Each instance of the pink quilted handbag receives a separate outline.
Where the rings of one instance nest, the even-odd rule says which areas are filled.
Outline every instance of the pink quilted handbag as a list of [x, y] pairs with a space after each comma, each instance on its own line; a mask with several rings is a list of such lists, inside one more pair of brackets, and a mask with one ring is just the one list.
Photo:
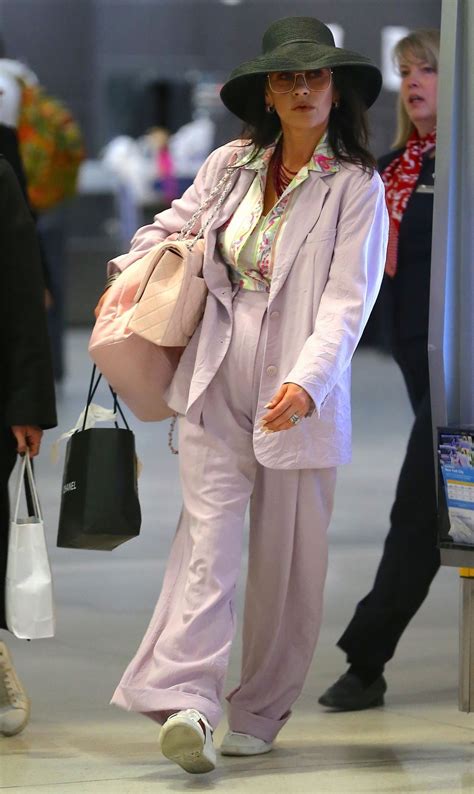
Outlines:
[[183, 348], [161, 347], [135, 334], [130, 328], [129, 323], [136, 309], [135, 297], [143, 275], [142, 258], [125, 270], [106, 292], [103, 306], [93, 330], [89, 344], [89, 352], [91, 357], [114, 390], [137, 417], [143, 421], [160, 421], [173, 415], [173, 411], [168, 407], [163, 398], [163, 393], [169, 385], [179, 362]]
[[188, 343], [203, 315], [207, 293], [207, 289], [202, 273], [204, 243], [200, 240], [189, 249], [189, 243], [182, 241], [165, 242], [154, 247], [142, 260], [143, 277], [135, 297], [136, 307], [129, 323], [130, 329], [140, 336], [157, 345], [169, 347], [185, 347]]
[[[230, 163], [224, 175], [182, 229], [177, 240], [162, 241], [122, 272], [105, 294], [104, 302], [90, 339], [89, 350], [91, 357], [114, 390], [138, 418], [144, 421], [160, 421], [175, 414], [164, 401], [163, 394], [171, 382], [183, 350], [197, 327], [204, 311], [207, 289], [202, 274], [204, 232], [220, 208], [228, 193], [234, 168]], [[191, 238], [197, 219], [208, 208], [220, 192], [220, 196], [212, 211], [196, 236]]]

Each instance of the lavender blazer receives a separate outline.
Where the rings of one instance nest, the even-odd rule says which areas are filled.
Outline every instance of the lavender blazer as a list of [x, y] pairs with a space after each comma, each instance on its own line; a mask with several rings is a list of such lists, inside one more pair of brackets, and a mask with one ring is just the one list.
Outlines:
[[[297, 190], [288, 220], [278, 241], [278, 258], [274, 265], [268, 308], [268, 330], [253, 441], [256, 458], [264, 466], [280, 469], [321, 468], [349, 462], [351, 454], [350, 365], [354, 352], [379, 290], [383, 274], [388, 231], [388, 222], [383, 185], [377, 173], [370, 177], [356, 165], [342, 164], [340, 170], [332, 175], [313, 171]], [[232, 190], [205, 233], [204, 275], [209, 291], [204, 317], [183, 355], [167, 396], [168, 404], [195, 424], [199, 423], [206, 390], [225, 356], [232, 333], [232, 290], [226, 267], [216, 250], [216, 231], [231, 216], [246, 193], [255, 175], [255, 171], [239, 168], [233, 176]], [[239, 142], [233, 142], [214, 151], [201, 168], [192, 186], [167, 210], [157, 215], [153, 224], [141, 228], [133, 238], [131, 251], [109, 263], [109, 270], [121, 270], [134, 262], [155, 244], [179, 230], [197, 208], [221, 176], [236, 151], [244, 155], [249, 151]], [[265, 405], [284, 381], [299, 384], [310, 394], [316, 407], [314, 414], [290, 430], [273, 434], [261, 433], [259, 420], [266, 412]]]

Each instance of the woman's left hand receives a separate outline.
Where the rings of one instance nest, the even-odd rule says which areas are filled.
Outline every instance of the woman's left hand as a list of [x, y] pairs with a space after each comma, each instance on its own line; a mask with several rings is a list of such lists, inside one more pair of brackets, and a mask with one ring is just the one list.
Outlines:
[[[264, 432], [277, 432], [292, 429], [310, 410], [313, 404], [312, 400], [308, 393], [303, 388], [296, 384], [292, 383], [284, 383], [280, 388], [275, 396], [265, 407], [270, 409], [266, 415], [262, 418], [261, 427]], [[297, 421], [291, 421], [289, 417], [298, 417]]]

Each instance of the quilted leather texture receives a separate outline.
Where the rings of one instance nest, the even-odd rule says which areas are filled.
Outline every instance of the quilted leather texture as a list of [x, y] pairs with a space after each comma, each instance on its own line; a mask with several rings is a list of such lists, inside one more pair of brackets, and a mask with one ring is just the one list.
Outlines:
[[144, 273], [142, 281], [135, 297], [137, 304], [129, 325], [130, 329], [136, 334], [157, 345], [168, 347], [185, 347], [188, 343], [203, 315], [207, 293], [207, 287], [202, 277], [203, 247], [201, 243], [196, 244], [190, 252], [185, 243], [176, 241], [159, 244], [143, 260]]
[[180, 359], [182, 348], [165, 347], [159, 346], [132, 332], [129, 326], [130, 321], [136, 309], [135, 298], [137, 290], [143, 279], [144, 257], [126, 269], [107, 291], [103, 307], [94, 327], [89, 345], [89, 353], [101, 372], [123, 401], [137, 417], [143, 421], [160, 421], [169, 417], [174, 413], [165, 402], [163, 395], [171, 381]]

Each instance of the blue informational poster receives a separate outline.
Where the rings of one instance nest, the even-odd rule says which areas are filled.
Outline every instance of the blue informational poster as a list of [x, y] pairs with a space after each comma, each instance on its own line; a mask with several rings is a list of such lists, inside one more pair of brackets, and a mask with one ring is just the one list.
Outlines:
[[474, 431], [443, 429], [439, 434], [438, 454], [445, 492], [450, 524], [449, 536], [457, 543], [469, 544], [474, 545]]

